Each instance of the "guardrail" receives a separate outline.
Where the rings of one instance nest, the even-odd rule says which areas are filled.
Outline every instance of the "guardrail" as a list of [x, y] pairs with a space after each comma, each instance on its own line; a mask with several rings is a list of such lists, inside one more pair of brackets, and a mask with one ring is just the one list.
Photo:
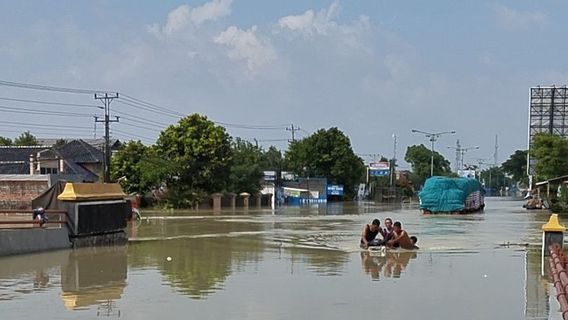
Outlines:
[[550, 252], [550, 256], [549, 260], [552, 279], [554, 286], [556, 290], [556, 297], [558, 302], [560, 306], [560, 311], [564, 320], [568, 320], [568, 273], [566, 269], [568, 265], [568, 256], [564, 254], [561, 247], [556, 244], [549, 247]]
[[5, 229], [16, 228], [20, 229], [25, 228], [36, 228], [55, 227], [60, 228], [64, 226], [67, 227], [68, 216], [66, 211], [62, 210], [46, 210], [46, 213], [49, 219], [42, 225], [39, 220], [34, 220], [32, 214], [32, 210], [0, 210], [0, 229]]

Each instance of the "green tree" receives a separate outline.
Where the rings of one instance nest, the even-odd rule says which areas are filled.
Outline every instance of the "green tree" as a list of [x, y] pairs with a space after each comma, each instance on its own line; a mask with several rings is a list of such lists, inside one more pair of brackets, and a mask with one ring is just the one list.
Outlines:
[[534, 136], [533, 141], [532, 155], [536, 158], [536, 175], [538, 180], [545, 180], [564, 175], [568, 175], [568, 141], [561, 136], [549, 134], [540, 133]]
[[355, 154], [352, 149], [349, 138], [335, 126], [327, 130], [321, 129], [304, 139], [297, 141], [293, 141], [290, 145], [285, 155], [285, 161], [289, 169], [304, 176], [315, 177], [326, 177], [329, 183], [343, 184], [346, 195], [350, 199], [355, 193], [357, 184], [364, 178], [365, 168], [362, 159]]
[[0, 136], [0, 146], [9, 146], [13, 145], [13, 143], [11, 139], [9, 138]]
[[19, 136], [14, 140], [14, 145], [19, 146], [34, 146], [38, 144], [37, 139], [35, 136], [30, 133], [30, 131], [26, 131]]
[[67, 144], [68, 142], [67, 140], [63, 139], [57, 139], [56, 143], [55, 143], [54, 147], [61, 147]]
[[111, 161], [111, 179], [115, 181], [119, 181], [127, 193], [137, 192], [142, 194], [159, 185], [160, 177], [159, 173], [164, 171], [164, 168], [168, 166], [159, 159], [150, 147], [146, 146], [140, 141], [130, 141], [122, 146], [119, 151], [114, 154]]
[[262, 162], [261, 161], [263, 155], [261, 149], [247, 141], [237, 138], [231, 145], [232, 147], [232, 160], [227, 190], [238, 193], [243, 192], [247, 192], [251, 194], [257, 194], [261, 188], [260, 183], [263, 176], [263, 171], [261, 167]]
[[198, 114], [193, 114], [183, 118], [176, 124], [170, 126], [161, 132], [156, 144], [156, 150], [160, 157], [168, 163], [168, 169], [164, 177], [168, 192], [168, 202], [175, 207], [187, 207], [192, 205], [194, 201], [200, 201], [208, 194], [221, 191], [225, 189], [228, 175], [230, 174], [231, 150], [230, 138], [223, 127], [217, 126], [205, 117]]
[[512, 186], [512, 180], [508, 177], [506, 175], [502, 168], [497, 167], [493, 167], [482, 171], [480, 174], [480, 179], [483, 184], [485, 188], [489, 188], [493, 191], [491, 195], [499, 195], [500, 190], [505, 191], [506, 187]]
[[[411, 164], [412, 172], [410, 179], [416, 186], [423, 184], [426, 179], [430, 176], [432, 151], [421, 144], [421, 145], [408, 146], [405, 156], [405, 161]], [[449, 161], [445, 159], [443, 155], [435, 151], [434, 150], [433, 172], [435, 176], [446, 176], [451, 175], [451, 170]]]
[[513, 181], [517, 182], [526, 183], [528, 182], [527, 171], [527, 150], [516, 150], [509, 158], [509, 159], [504, 162], [501, 167], [504, 172], [512, 176]]
[[268, 150], [262, 153], [261, 162], [261, 166], [263, 170], [281, 170], [283, 165], [283, 158], [282, 154], [276, 147], [272, 146], [270, 146]]

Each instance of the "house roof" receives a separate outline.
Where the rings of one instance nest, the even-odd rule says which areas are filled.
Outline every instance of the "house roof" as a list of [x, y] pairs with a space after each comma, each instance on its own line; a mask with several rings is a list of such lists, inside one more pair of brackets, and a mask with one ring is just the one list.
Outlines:
[[30, 169], [29, 168], [29, 160], [28, 163], [27, 163], [23, 161], [0, 161], [0, 175], [7, 175], [27, 173], [29, 174]]
[[83, 181], [96, 181], [98, 180], [98, 176], [96, 174], [80, 165], [80, 164], [75, 163], [70, 161], [64, 160], [65, 170], [66, 174], [72, 174], [81, 175]]
[[0, 146], [0, 174], [29, 174], [30, 170], [30, 155], [40, 153], [39, 157], [40, 161], [47, 159], [63, 159], [66, 173], [81, 175], [85, 181], [95, 181], [99, 178], [97, 175], [83, 166], [87, 164], [102, 163], [104, 158], [104, 153], [100, 150], [81, 140], [74, 140], [62, 146], [55, 148], [47, 146], [28, 146], [24, 147], [14, 146]]
[[104, 159], [104, 153], [100, 150], [95, 148], [82, 140], [74, 140], [64, 145], [55, 148], [56, 151], [63, 159], [77, 163], [102, 163]]
[[[50, 138], [37, 138], [38, 144], [49, 146], [54, 146], [59, 140], [63, 140], [69, 143], [78, 139], [72, 138], [56, 138], [58, 139]], [[98, 138], [94, 139], [80, 139], [83, 141], [94, 147], [99, 149], [103, 148], [105, 142], [105, 138]], [[110, 138], [110, 146], [112, 150], [120, 148], [121, 143], [119, 139]]]
[[38, 152], [49, 149], [51, 147], [41, 146], [0, 146], [0, 162], [5, 161], [3, 162], [10, 161], [25, 161], [29, 162], [30, 155], [34, 154], [34, 155]]

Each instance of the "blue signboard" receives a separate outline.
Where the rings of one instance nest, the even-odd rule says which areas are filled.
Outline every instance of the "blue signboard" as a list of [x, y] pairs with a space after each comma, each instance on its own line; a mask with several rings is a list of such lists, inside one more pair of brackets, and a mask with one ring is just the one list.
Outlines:
[[389, 176], [390, 170], [390, 164], [387, 162], [377, 162], [375, 163], [370, 163], [368, 167], [369, 172], [369, 176]]
[[378, 170], [371, 170], [373, 169], [369, 170], [369, 175], [372, 176], [389, 176], [389, 174], [390, 170], [386, 169], [385, 171], [384, 169]]
[[327, 185], [327, 192], [328, 196], [330, 195], [343, 196], [344, 194], [344, 189], [343, 185]]

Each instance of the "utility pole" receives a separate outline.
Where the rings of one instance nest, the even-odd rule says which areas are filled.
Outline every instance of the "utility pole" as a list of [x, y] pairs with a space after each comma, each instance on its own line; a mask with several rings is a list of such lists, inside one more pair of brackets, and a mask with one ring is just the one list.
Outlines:
[[94, 122], [94, 130], [93, 134], [94, 134], [93, 138], [96, 139], [96, 135], [97, 123], [97, 116], [94, 116], [95, 121]]
[[301, 128], [299, 127], [294, 127], [294, 126], [292, 123], [291, 126], [286, 128], [287, 131], [291, 131], [292, 141], [295, 141], [295, 132], [301, 130]]
[[498, 135], [495, 135], [495, 139], [494, 154], [494, 161], [493, 166], [496, 167], [497, 167], [498, 157], [498, 147], [499, 149], [498, 142]]
[[393, 156], [391, 164], [390, 177], [390, 185], [392, 188], [396, 175], [396, 171], [395, 173], [396, 165], [396, 158], [397, 140], [397, 136], [396, 134], [392, 134], [393, 142]]
[[104, 122], [105, 126], [105, 135], [104, 158], [103, 164], [104, 176], [104, 182], [106, 183], [110, 182], [110, 163], [111, 159], [110, 144], [110, 122], [119, 122], [119, 117], [115, 117], [112, 121], [110, 118], [110, 105], [113, 99], [119, 98], [119, 93], [95, 93], [94, 98], [103, 102], [104, 106], [104, 119], [100, 120], [95, 116], [95, 122]]
[[[459, 138], [458, 140], [457, 138], [456, 145], [456, 149], [455, 147], [456, 153], [455, 171], [456, 173], [462, 168], [462, 164], [460, 164], [461, 155], [460, 154], [461, 147]], [[450, 148], [452, 147], [447, 147]]]

